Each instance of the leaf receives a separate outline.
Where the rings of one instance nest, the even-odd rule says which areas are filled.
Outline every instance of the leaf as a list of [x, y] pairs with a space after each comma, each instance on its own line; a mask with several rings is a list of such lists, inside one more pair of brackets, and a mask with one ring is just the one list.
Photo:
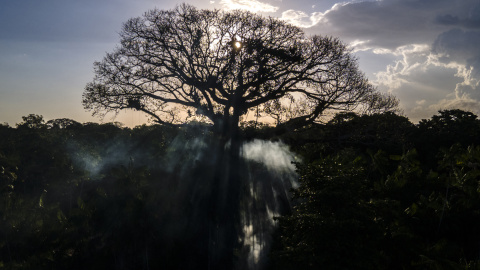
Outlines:
[[57, 217], [60, 222], [62, 222], [66, 220], [66, 217], [63, 212], [59, 209], [57, 212]]
[[418, 205], [414, 203], [411, 206], [405, 209], [405, 213], [409, 214], [407, 215], [412, 215], [412, 216], [416, 214], [414, 213], [416, 213], [418, 209]]
[[45, 192], [40, 196], [39, 203], [40, 204], [38, 204], [40, 208], [43, 208], [44, 206], [44, 200], [46, 192]]
[[99, 186], [96, 190], [97, 194], [105, 198], [107, 197], [107, 195], [104, 189], [100, 187]]
[[403, 158], [402, 157], [401, 155], [391, 155], [390, 154], [389, 159], [397, 161], [399, 161]]
[[77, 198], [77, 203], [80, 208], [80, 209], [84, 210], [85, 206], [85, 203], [80, 196]]

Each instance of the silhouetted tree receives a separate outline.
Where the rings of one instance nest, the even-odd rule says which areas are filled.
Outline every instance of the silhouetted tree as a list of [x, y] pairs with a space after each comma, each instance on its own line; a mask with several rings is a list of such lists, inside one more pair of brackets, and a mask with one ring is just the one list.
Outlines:
[[74, 120], [66, 118], [60, 118], [58, 119], [50, 120], [46, 123], [49, 128], [59, 129], [72, 128], [78, 128], [82, 125], [80, 123]]
[[[192, 120], [211, 123], [220, 137], [215, 156], [218, 161], [215, 174], [210, 207], [212, 238], [210, 245], [224, 254], [214, 254], [212, 269], [230, 268], [240, 228], [237, 223], [241, 185], [239, 152], [240, 148], [239, 125], [242, 117], [250, 113], [259, 121], [274, 122], [285, 130], [295, 129], [316, 122], [327, 110], [345, 110], [380, 111], [396, 109], [397, 99], [378, 92], [359, 70], [355, 59], [344, 44], [335, 38], [318, 36], [306, 37], [302, 30], [281, 20], [263, 17], [244, 11], [199, 10], [189, 5], [183, 4], [172, 10], [153, 10], [146, 12], [144, 16], [127, 20], [120, 34], [120, 46], [95, 65], [95, 78], [86, 86], [83, 98], [84, 107], [100, 115], [125, 109], [134, 109], [146, 113], [156, 122], [161, 124], [180, 125]], [[228, 141], [229, 151], [224, 153]]]
[[438, 114], [431, 117], [431, 119], [423, 119], [418, 125], [419, 129], [419, 133], [424, 134], [418, 139], [428, 141], [432, 147], [449, 147], [455, 143], [459, 143], [465, 146], [472, 144], [476, 144], [480, 143], [479, 137], [480, 135], [480, 120], [477, 119], [477, 116], [470, 112], [457, 109], [451, 110], [440, 110]]
[[37, 129], [44, 128], [46, 127], [45, 122], [42, 115], [30, 114], [27, 116], [23, 116], [22, 118], [23, 122], [16, 125], [20, 128], [26, 128]]
[[453, 145], [457, 143], [465, 147], [475, 144], [476, 145], [480, 144], [480, 121], [473, 113], [457, 109], [451, 110], [440, 110], [437, 115], [432, 116], [430, 119], [424, 119], [419, 122], [417, 130], [412, 139], [417, 149], [424, 154], [421, 163], [425, 166], [434, 166], [435, 164], [430, 163], [435, 161], [431, 157], [438, 155], [440, 150], [447, 150]]
[[250, 112], [257, 116], [259, 121], [273, 121], [299, 127], [315, 121], [327, 110], [352, 110], [381, 111], [395, 109], [398, 103], [395, 98], [377, 92], [359, 70], [355, 59], [344, 44], [335, 38], [318, 36], [306, 37], [301, 29], [278, 19], [266, 18], [244, 11], [227, 12], [218, 10], [199, 10], [189, 5], [184, 4], [172, 10], [150, 10], [141, 17], [131, 19], [125, 23], [120, 34], [121, 38], [120, 46], [112, 53], [108, 53], [102, 61], [95, 63], [95, 79], [86, 86], [83, 98], [84, 107], [99, 115], [109, 112], [116, 112], [128, 108], [143, 111], [160, 124], [180, 124], [193, 119], [210, 122], [221, 128], [222, 134], [234, 138], [238, 129], [240, 118]]

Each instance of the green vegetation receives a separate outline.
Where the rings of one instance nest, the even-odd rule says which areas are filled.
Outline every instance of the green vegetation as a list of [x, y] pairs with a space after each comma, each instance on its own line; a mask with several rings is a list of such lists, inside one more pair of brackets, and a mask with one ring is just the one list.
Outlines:
[[403, 117], [391, 114], [364, 116], [340, 115], [314, 133], [322, 134], [301, 150], [308, 159], [302, 164], [298, 164], [300, 187], [293, 192], [295, 204], [292, 213], [278, 218], [279, 226], [272, 255], [272, 269], [479, 269], [480, 239], [480, 149], [479, 145], [480, 123], [473, 114], [457, 110], [447, 110], [414, 126]]
[[[217, 152], [208, 148], [208, 142], [217, 140], [209, 125], [191, 123], [180, 128], [156, 125], [125, 128], [118, 124], [79, 123], [69, 119], [58, 119], [46, 122], [39, 115], [29, 115], [15, 127], [0, 124], [0, 268], [11, 269], [208, 269], [209, 255], [209, 228], [211, 197], [218, 194], [210, 188], [217, 163], [199, 153]], [[480, 269], [480, 122], [474, 114], [458, 110], [446, 110], [414, 126], [407, 118], [391, 113], [360, 115], [351, 113], [339, 114], [329, 122], [277, 135], [275, 128], [245, 124], [242, 129], [243, 139], [282, 140], [302, 158], [297, 167], [299, 186], [292, 191], [292, 209], [275, 218], [277, 226], [268, 257], [270, 269]], [[239, 248], [235, 253], [240, 259], [246, 253]], [[265, 173], [256, 165], [257, 174]]]

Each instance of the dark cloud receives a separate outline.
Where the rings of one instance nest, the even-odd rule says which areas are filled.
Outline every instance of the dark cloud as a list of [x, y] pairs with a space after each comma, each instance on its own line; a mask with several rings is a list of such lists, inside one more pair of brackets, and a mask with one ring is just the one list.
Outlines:
[[442, 12], [448, 9], [452, 1], [448, 0], [424, 1], [385, 0], [381, 1], [374, 1], [354, 2], [346, 4], [338, 5], [325, 13], [321, 16], [320, 23], [309, 31], [338, 36], [347, 41], [360, 40], [368, 40], [367, 46], [387, 48], [393, 49], [405, 45], [416, 43], [424, 43], [433, 40], [440, 33], [444, 31], [444, 27], [437, 23], [435, 18]]
[[458, 25], [460, 21], [459, 17], [457, 16], [455, 16], [448, 14], [444, 15], [438, 15], [436, 19], [436, 22], [440, 24], [447, 25]]
[[455, 76], [463, 79], [463, 81], [457, 84], [450, 98], [445, 99], [432, 107], [438, 108], [459, 108], [479, 112], [478, 106], [480, 102], [480, 51], [478, 47], [480, 43], [480, 31], [476, 30], [467, 30], [455, 28], [440, 34], [432, 45], [432, 54], [438, 57], [438, 61], [446, 65], [457, 66], [457, 72]]
[[455, 9], [448, 10], [447, 13], [439, 14], [436, 18], [436, 22], [442, 25], [448, 26], [452, 26], [465, 29], [480, 29], [480, 2], [476, 1], [475, 2], [469, 1], [465, 1], [464, 5], [459, 6]]
[[480, 69], [479, 61], [480, 57], [480, 51], [479, 47], [480, 41], [480, 31], [466, 30], [456, 28], [445, 32], [439, 35], [433, 44], [432, 51], [437, 54], [441, 55], [440, 59], [444, 62], [455, 62], [468, 65]]
[[338, 4], [328, 11], [317, 16], [320, 23], [306, 31], [313, 33], [338, 36], [348, 42], [358, 40], [369, 41], [364, 46], [394, 49], [405, 45], [417, 43], [430, 44], [438, 35], [452, 27], [470, 29], [478, 27], [480, 23], [480, 5], [478, 0], [385, 0], [381, 1], [371, 1], [353, 2], [345, 4]]
[[[375, 71], [376, 85], [383, 91], [389, 91], [399, 97], [407, 115], [414, 119], [429, 117], [434, 110], [441, 108], [469, 108], [480, 104], [480, 63], [480, 1], [476, 0], [379, 0], [375, 1], [363, 0], [335, 5], [327, 12], [311, 15], [318, 24], [306, 30], [313, 34], [324, 34], [336, 36], [348, 43], [357, 51], [363, 51], [364, 55], [373, 54], [387, 55], [396, 57], [393, 63], [387, 65], [384, 71]], [[359, 61], [369, 61], [363, 57]]]

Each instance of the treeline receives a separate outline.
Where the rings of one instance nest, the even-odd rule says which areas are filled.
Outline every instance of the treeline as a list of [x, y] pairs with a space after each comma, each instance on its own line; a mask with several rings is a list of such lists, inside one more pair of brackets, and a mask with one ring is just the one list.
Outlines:
[[[208, 181], [208, 173], [197, 176], [198, 183], [194, 183], [191, 175], [200, 170], [213, 171], [211, 164], [196, 160], [199, 151], [196, 139], [206, 135], [206, 128], [200, 125], [193, 125], [180, 129], [158, 126], [140, 126], [134, 129], [124, 128], [115, 123], [102, 124], [92, 123], [81, 124], [69, 119], [61, 119], [45, 122], [40, 115], [28, 115], [15, 129], [6, 125], [0, 126], [0, 217], [0, 268], [17, 269], [195, 269], [195, 265], [207, 265], [208, 253], [204, 218], [209, 210], [205, 207], [210, 191], [197, 186]], [[193, 192], [194, 187], [197, 193], [206, 193], [203, 197]]]
[[[291, 142], [305, 158], [305, 162], [298, 165], [300, 187], [293, 191], [295, 205], [291, 214], [278, 218], [279, 228], [272, 253], [272, 269], [480, 269], [480, 122], [474, 114], [459, 110], [446, 110], [414, 126], [406, 118], [393, 114], [362, 116], [352, 114], [340, 114], [326, 125], [305, 131], [300, 140], [292, 138]], [[306, 141], [303, 145], [295, 142]]]
[[[46, 122], [39, 115], [28, 115], [15, 127], [0, 124], [0, 268], [11, 269], [207, 269], [209, 256], [208, 227], [210, 184], [215, 163], [209, 162], [207, 142], [216, 140], [207, 125], [193, 124], [180, 128], [161, 126], [141, 126], [131, 129], [115, 124], [79, 123], [69, 119], [58, 119]], [[415, 125], [405, 117], [389, 113], [362, 116], [351, 113], [339, 114], [326, 124], [285, 132], [273, 127], [257, 126], [253, 122], [244, 124], [242, 130], [244, 139], [283, 140], [303, 160], [297, 164], [299, 186], [292, 191], [293, 209], [276, 218], [277, 228], [268, 257], [270, 269], [480, 269], [480, 122], [474, 114], [459, 110], [446, 110]], [[240, 249], [234, 253], [240, 258], [248, 256], [248, 250]], [[238, 269], [247, 268], [238, 259]]]

